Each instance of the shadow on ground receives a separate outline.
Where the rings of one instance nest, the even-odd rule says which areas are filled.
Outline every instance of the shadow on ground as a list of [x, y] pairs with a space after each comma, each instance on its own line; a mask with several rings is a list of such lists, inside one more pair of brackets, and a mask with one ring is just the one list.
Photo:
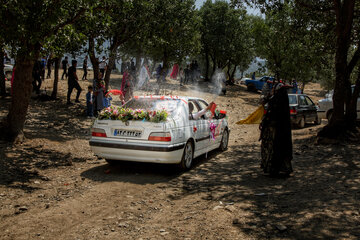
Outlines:
[[[359, 182], [360, 176], [360, 160], [349, 157], [355, 154], [356, 148], [347, 145], [322, 147], [315, 146], [312, 139], [303, 139], [294, 141], [294, 155], [293, 166], [295, 170], [292, 176], [284, 179], [272, 178], [264, 175], [259, 167], [259, 145], [243, 145], [233, 148], [219, 156], [210, 153], [209, 161], [203, 162], [200, 166], [185, 174], [178, 176], [168, 185], [178, 192], [177, 199], [190, 195], [202, 193], [206, 195], [205, 200], [214, 201], [233, 202], [240, 207], [240, 212], [248, 214], [244, 224], [237, 225], [240, 230], [258, 239], [282, 238], [287, 239], [359, 239], [360, 235], [359, 223], [360, 215], [359, 210], [360, 186]], [[276, 224], [284, 224], [288, 230], [281, 232], [273, 229]]]

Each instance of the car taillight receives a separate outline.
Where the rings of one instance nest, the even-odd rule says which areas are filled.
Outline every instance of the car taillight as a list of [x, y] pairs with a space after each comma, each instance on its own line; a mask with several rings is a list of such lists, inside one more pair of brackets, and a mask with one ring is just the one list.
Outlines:
[[149, 141], [161, 141], [170, 142], [171, 140], [171, 134], [168, 132], [154, 132], [150, 134], [148, 138]]
[[293, 115], [297, 114], [297, 110], [294, 108], [290, 108], [290, 114], [294, 114]]
[[94, 128], [91, 129], [92, 136], [97, 137], [107, 137], [106, 133], [104, 129]]

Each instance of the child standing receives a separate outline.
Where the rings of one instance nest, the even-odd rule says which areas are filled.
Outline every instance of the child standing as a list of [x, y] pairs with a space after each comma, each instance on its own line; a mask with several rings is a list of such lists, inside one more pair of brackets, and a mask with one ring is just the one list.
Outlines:
[[90, 84], [90, 86], [88, 86], [88, 93], [86, 95], [87, 112], [87, 114], [88, 117], [92, 117], [94, 116], [93, 105], [94, 105], [93, 102], [93, 88]]

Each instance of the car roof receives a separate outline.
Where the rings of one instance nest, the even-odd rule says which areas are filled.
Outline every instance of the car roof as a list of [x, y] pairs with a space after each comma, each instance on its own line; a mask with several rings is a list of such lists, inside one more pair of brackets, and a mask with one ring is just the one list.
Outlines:
[[191, 100], [201, 100], [205, 101], [204, 99], [196, 97], [182, 96], [174, 96], [168, 95], [164, 96], [158, 95], [147, 95], [143, 96], [136, 96], [133, 98], [138, 99], [164, 99], [169, 100], [171, 99], [176, 100], [176, 99], [188, 101]]

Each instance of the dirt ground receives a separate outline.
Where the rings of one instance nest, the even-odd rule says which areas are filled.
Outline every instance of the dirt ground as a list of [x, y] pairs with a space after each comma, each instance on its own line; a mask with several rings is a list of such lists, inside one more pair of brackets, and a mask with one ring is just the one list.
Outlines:
[[[215, 101], [221, 109], [227, 110], [231, 130], [229, 148], [226, 152], [213, 152], [196, 160], [194, 168], [187, 172], [181, 172], [176, 167], [167, 165], [122, 162], [115, 166], [110, 166], [103, 160], [96, 159], [91, 152], [88, 142], [92, 120], [85, 117], [85, 95], [88, 81], [80, 81], [83, 91], [80, 104], [67, 106], [65, 98], [67, 81], [60, 80], [59, 101], [46, 101], [32, 100], [26, 122], [25, 133], [27, 140], [16, 147], [0, 141], [0, 239], [203, 239], [360, 239], [360, 171], [359, 144], [315, 145], [315, 135], [322, 126], [308, 125], [303, 129], [294, 129], [292, 133], [294, 146], [293, 175], [286, 179], [269, 178], [263, 174], [260, 168], [260, 146], [258, 125], [235, 126], [237, 120], [244, 118], [258, 106], [259, 94], [247, 92], [244, 86], [228, 86], [228, 95], [217, 97]], [[213, 90], [202, 83], [196, 88], [190, 85], [181, 88], [178, 82], [170, 80], [166, 84], [167, 94], [201, 96], [210, 102], [214, 97]], [[325, 94], [317, 84], [310, 84], [305, 91], [316, 101]], [[10, 97], [0, 100], [0, 117], [6, 116], [10, 102]], [[120, 81], [120, 75], [113, 75], [112, 86], [118, 88]], [[49, 93], [53, 83], [49, 78], [42, 87]]]

